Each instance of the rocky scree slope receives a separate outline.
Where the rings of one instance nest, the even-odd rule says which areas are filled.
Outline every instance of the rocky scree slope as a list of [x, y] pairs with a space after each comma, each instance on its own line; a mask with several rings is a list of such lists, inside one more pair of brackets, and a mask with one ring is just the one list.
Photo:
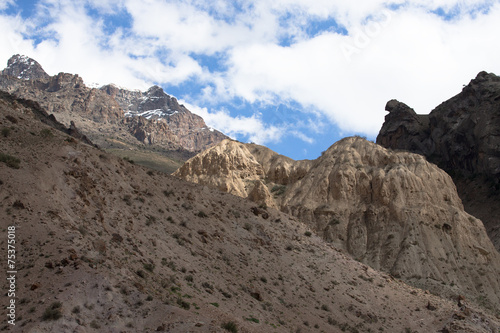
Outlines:
[[[16, 293], [16, 327], [11, 327], [4, 321], [0, 329], [24, 332], [247, 332], [341, 332], [410, 331], [497, 332], [500, 325], [498, 320], [483, 313], [466, 300], [450, 301], [411, 287], [352, 259], [319, 238], [308, 233], [308, 226], [277, 210], [257, 211], [250, 201], [200, 185], [188, 182], [132, 164], [85, 144], [41, 122], [31, 106], [17, 100], [0, 97], [0, 125], [2, 129], [0, 173], [0, 221], [3, 230], [12, 225], [16, 226], [16, 241], [18, 281]], [[7, 305], [7, 295], [3, 292], [0, 301]], [[0, 245], [5, 247], [7, 237], [1, 237]], [[5, 318], [7, 309], [2, 306], [1, 315]], [[3, 256], [1, 265], [7, 265]]]
[[414, 110], [405, 104], [396, 100], [388, 101], [386, 108], [388, 114], [377, 138], [377, 143], [388, 148], [406, 150], [426, 156], [428, 160], [438, 165], [452, 176], [467, 211], [483, 221], [490, 237], [497, 249], [500, 249], [500, 77], [482, 71], [456, 96], [438, 106], [428, 115], [417, 115]]
[[225, 135], [207, 126], [201, 117], [193, 114], [185, 107], [177, 103], [176, 99], [166, 94], [160, 87], [154, 86], [145, 92], [124, 90], [110, 84], [99, 89], [88, 88], [79, 76], [66, 73], [60, 73], [54, 76], [49, 76], [36, 61], [25, 56], [15, 55], [8, 62], [7, 68], [3, 70], [0, 76], [0, 89], [14, 94], [19, 97], [36, 101], [50, 113], [54, 113], [60, 121], [69, 126], [70, 121], [74, 121], [90, 138], [102, 147], [110, 147], [109, 138], [116, 138], [127, 143], [139, 143], [169, 151], [185, 150], [189, 156], [209, 147], [225, 138]]
[[261, 205], [273, 206], [296, 217], [310, 226], [320, 236], [337, 247], [345, 250], [356, 259], [378, 270], [385, 271], [414, 285], [444, 295], [465, 294], [491, 309], [496, 309], [500, 295], [500, 256], [489, 240], [481, 221], [465, 212], [452, 180], [446, 173], [420, 155], [403, 152], [394, 152], [361, 138], [354, 137], [344, 139], [336, 143], [314, 161], [294, 161], [271, 152], [267, 148], [226, 140], [187, 161], [174, 175], [187, 180], [204, 184], [244, 197], [248, 197]]

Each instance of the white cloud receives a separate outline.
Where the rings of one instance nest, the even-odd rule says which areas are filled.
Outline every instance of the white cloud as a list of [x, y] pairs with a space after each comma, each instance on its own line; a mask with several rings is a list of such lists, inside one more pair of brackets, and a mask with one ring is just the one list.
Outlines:
[[[150, 84], [175, 85], [193, 79], [202, 87], [200, 91], [187, 91], [199, 105], [219, 105], [235, 98], [250, 102], [269, 104], [295, 102], [301, 105], [303, 114], [320, 114], [339, 126], [340, 131], [375, 135], [383, 122], [385, 101], [396, 97], [424, 114], [455, 93], [481, 70], [500, 73], [500, 46], [495, 35], [500, 29], [500, 1], [451, 0], [391, 1], [400, 9], [388, 11], [386, 0], [347, 1], [343, 0], [258, 0], [239, 2], [224, 0], [211, 1], [197, 0], [164, 1], [156, 0], [88, 0], [75, 2], [67, 0], [41, 0], [37, 17], [28, 19], [0, 14], [0, 62], [4, 64], [13, 53], [26, 54], [38, 60], [51, 75], [63, 71], [80, 74], [87, 82], [114, 83], [130, 88], [146, 89]], [[200, 109], [208, 124], [232, 135], [244, 134], [261, 143], [281, 140], [285, 130], [293, 131], [306, 142], [313, 140], [300, 132], [294, 124], [269, 125], [258, 115], [233, 117], [226, 111], [210, 112]], [[334, 19], [349, 30], [346, 36], [331, 31], [309, 32], [311, 21]], [[194, 59], [193, 54], [208, 55], [220, 54], [226, 67], [215, 70], [205, 67]], [[108, 30], [109, 18], [119, 12], [128, 12], [133, 26]], [[450, 21], [430, 12], [439, 8], [456, 14]], [[86, 10], [90, 5], [105, 16], [97, 17]], [[290, 40], [290, 47], [279, 45], [284, 38]], [[0, 0], [0, 9], [5, 7], [9, 1]]]
[[9, 6], [14, 4], [14, 1], [12, 0], [0, 0], [0, 10], [3, 10], [9, 7]]
[[206, 108], [202, 108], [188, 103], [184, 101], [179, 101], [183, 104], [192, 112], [202, 117], [208, 126], [218, 129], [227, 135], [234, 138], [239, 135], [249, 138], [249, 141], [259, 144], [265, 144], [269, 142], [276, 142], [282, 139], [282, 138], [287, 131], [286, 126], [277, 126], [264, 123], [257, 113], [249, 117], [241, 116], [231, 116], [226, 110], [221, 110], [214, 112], [209, 112]]
[[[500, 9], [497, 4], [487, 15], [479, 15], [474, 19], [466, 15], [459, 21], [445, 21], [436, 15], [429, 15], [427, 10], [420, 8], [407, 8], [391, 14], [389, 20], [379, 29], [366, 30], [369, 25], [358, 24], [357, 30], [368, 34], [367, 41], [360, 43], [357, 34], [343, 36], [333, 33], [326, 33], [311, 39], [302, 41], [287, 48], [273, 44], [257, 44], [234, 48], [231, 54], [231, 68], [227, 75], [227, 88], [236, 96], [241, 96], [251, 101], [274, 101], [278, 99], [293, 99], [302, 104], [305, 110], [309, 107], [319, 110], [340, 126], [340, 130], [360, 132], [373, 136], [378, 132], [383, 121], [385, 102], [392, 98], [400, 98], [421, 113], [427, 113], [441, 102], [459, 92], [462, 84], [467, 82], [481, 70], [500, 72], [500, 66], [497, 61], [500, 51], [500, 46], [494, 42], [494, 31], [500, 31]], [[340, 47], [346, 43], [356, 46], [357, 51], [348, 62]]]

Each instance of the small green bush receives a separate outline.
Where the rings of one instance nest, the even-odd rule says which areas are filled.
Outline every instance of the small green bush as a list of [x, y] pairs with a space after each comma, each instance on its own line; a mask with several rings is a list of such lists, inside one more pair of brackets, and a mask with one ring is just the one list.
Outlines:
[[190, 303], [185, 301], [181, 298], [178, 298], [177, 300], [177, 304], [182, 308], [188, 310], [190, 309]]
[[44, 138], [49, 138], [53, 137], [53, 133], [52, 133], [51, 129], [45, 128], [47, 129], [42, 129], [40, 132], [40, 136]]
[[151, 263], [144, 263], [143, 265], [144, 269], [146, 269], [148, 271], [153, 272], [153, 271], [155, 267], [155, 265]]
[[233, 333], [237, 333], [238, 331], [238, 329], [236, 323], [229, 321], [230, 322], [226, 322], [222, 323], [221, 328], [222, 328], [228, 331]]
[[311, 237], [312, 233], [310, 231], [306, 231], [304, 235], [308, 237]]
[[51, 304], [44, 312], [42, 316], [42, 320], [44, 321], [53, 320], [57, 320], [61, 318], [62, 316], [61, 309], [62, 305], [61, 302], [57, 301]]
[[4, 137], [8, 137], [10, 135], [11, 131], [11, 129], [6, 127], [4, 127], [3, 129], [2, 127], [1, 133]]
[[0, 162], [1, 162], [5, 163], [8, 167], [16, 169], [19, 169], [20, 167], [20, 160], [17, 158], [7, 154], [1, 153], [0, 154]]
[[201, 218], [205, 218], [209, 216], [204, 212], [202, 211], [199, 211], [196, 215]]

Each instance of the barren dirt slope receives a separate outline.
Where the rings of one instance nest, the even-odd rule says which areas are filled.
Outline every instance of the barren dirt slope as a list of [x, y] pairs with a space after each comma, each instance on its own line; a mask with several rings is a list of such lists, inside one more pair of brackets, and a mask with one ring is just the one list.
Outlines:
[[[498, 332], [498, 320], [478, 312], [467, 300], [459, 307], [455, 298], [447, 300], [410, 286], [352, 259], [309, 232], [308, 227], [294, 218], [275, 210], [255, 210], [251, 201], [139, 167], [82, 143], [35, 120], [30, 109], [12, 101], [0, 100], [0, 152], [0, 199], [1, 247], [6, 248], [8, 226], [16, 226], [16, 326], [11, 326], [5, 321], [9, 299], [4, 291], [0, 297], [2, 322], [0, 329], [15, 332], [309, 332], [437, 332]], [[6, 267], [4, 255], [0, 267]]]

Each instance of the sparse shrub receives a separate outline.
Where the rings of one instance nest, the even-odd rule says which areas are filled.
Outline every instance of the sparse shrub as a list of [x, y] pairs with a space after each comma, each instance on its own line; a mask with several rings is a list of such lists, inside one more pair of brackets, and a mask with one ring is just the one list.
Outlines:
[[310, 231], [306, 231], [304, 235], [308, 237], [311, 237], [312, 233]]
[[123, 241], [123, 237], [117, 233], [113, 233], [112, 235], [112, 239], [111, 239], [113, 242], [120, 243]]
[[146, 301], [152, 301], [153, 299], [154, 298], [150, 295], [148, 295], [146, 299]]
[[141, 271], [140, 269], [136, 271], [136, 273], [139, 277], [144, 278], [146, 278], [146, 274], [142, 269]]
[[61, 309], [62, 305], [61, 302], [57, 301], [51, 304], [44, 312], [42, 316], [42, 320], [46, 321], [51, 320], [57, 320], [61, 318], [62, 316]]
[[246, 222], [243, 227], [245, 230], [250, 231], [252, 230], [252, 224], [251, 224], [248, 222]]
[[80, 306], [76, 306], [72, 309], [72, 313], [76, 314], [80, 313], [81, 309]]
[[210, 304], [218, 308], [219, 307], [219, 303], [215, 302], [211, 303]]
[[147, 175], [152, 176], [154, 175], [154, 172], [152, 170], [148, 170], [147, 173]]
[[193, 282], [194, 280], [193, 276], [191, 275], [187, 275], [185, 278], [186, 281], [189, 282]]
[[259, 279], [264, 283], [267, 283], [267, 278], [263, 276]]
[[88, 232], [85, 226], [82, 225], [78, 227], [78, 231], [80, 232], [82, 236], [86, 236], [88, 233]]
[[1, 133], [4, 137], [8, 137], [10, 135], [11, 131], [11, 129], [6, 127], [4, 127], [3, 129], [2, 127]]
[[256, 323], [259, 323], [260, 322], [259, 319], [255, 318], [252, 316], [248, 317], [250, 318], [245, 318], [245, 320]]
[[283, 195], [286, 190], [286, 186], [284, 185], [276, 185], [271, 189], [271, 193], [273, 193], [277, 196]]
[[45, 128], [47, 129], [42, 129], [40, 132], [40, 136], [43, 138], [49, 138], [53, 137], [53, 133], [52, 133], [51, 129]]
[[196, 215], [201, 218], [205, 218], [209, 216], [204, 212], [200, 210]]
[[144, 263], [143, 265], [144, 269], [146, 269], [148, 271], [153, 272], [153, 271], [155, 267], [155, 265], [151, 263]]
[[176, 271], [177, 270], [175, 262], [171, 261], [169, 261], [168, 263], [167, 261], [167, 265], [172, 271]]
[[94, 320], [93, 319], [90, 323], [90, 327], [95, 329], [99, 329], [101, 326]]
[[132, 202], [131, 201], [131, 196], [129, 195], [124, 195], [123, 200], [128, 206], [131, 206]]
[[339, 221], [336, 217], [332, 217], [332, 218], [329, 223], [331, 225], [336, 225], [340, 224], [340, 219]]
[[181, 298], [179, 297], [177, 300], [177, 304], [182, 308], [188, 310], [190, 309], [190, 303], [185, 301]]
[[214, 288], [211, 284], [207, 282], [203, 282], [202, 285], [202, 287], [208, 289], [213, 290]]
[[20, 160], [17, 158], [13, 156], [3, 153], [0, 152], [0, 162], [6, 163], [5, 164], [9, 167], [15, 169], [19, 169], [20, 167]]
[[221, 328], [222, 328], [232, 333], [236, 333], [238, 332], [238, 328], [235, 322], [229, 321], [230, 322], [226, 322], [222, 323]]
[[330, 312], [330, 308], [327, 306], [329, 305], [323, 304], [321, 307], [322, 310], [325, 311]]
[[163, 193], [166, 197], [168, 197], [174, 194], [174, 191], [172, 190], [164, 190]]
[[18, 123], [18, 120], [14, 117], [10, 115], [8, 115], [7, 114], [6, 119], [15, 124]]
[[146, 225], [148, 226], [156, 222], [156, 220], [157, 220], [155, 216], [149, 215], [146, 218]]
[[126, 156], [127, 157], [123, 157], [124, 160], [132, 164], [135, 164], [135, 161]]

